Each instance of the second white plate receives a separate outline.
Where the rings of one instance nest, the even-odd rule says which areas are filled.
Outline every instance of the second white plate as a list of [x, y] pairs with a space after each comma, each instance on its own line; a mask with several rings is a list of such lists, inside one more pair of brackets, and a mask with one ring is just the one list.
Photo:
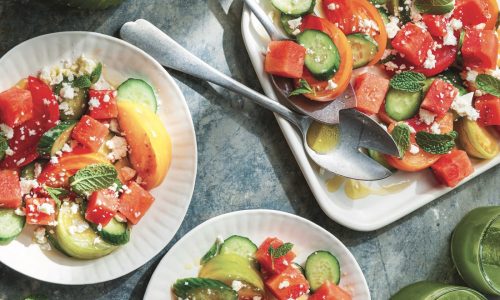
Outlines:
[[[301, 137], [293, 126], [281, 117], [276, 116], [279, 124], [292, 151], [317, 201], [324, 212], [333, 220], [349, 228], [360, 231], [369, 231], [381, 228], [399, 219], [452, 190], [437, 183], [430, 171], [424, 171], [416, 173], [399, 172], [392, 176], [374, 184], [379, 185], [387, 185], [409, 181], [409, 185], [403, 191], [383, 196], [374, 195], [358, 200], [353, 200], [347, 197], [343, 188], [333, 192], [328, 191], [326, 180], [332, 178], [333, 174], [320, 174], [319, 169], [307, 156], [303, 147]], [[245, 7], [242, 18], [242, 32], [245, 44], [255, 70], [264, 91], [271, 99], [277, 99], [272, 86], [269, 75], [264, 72], [264, 54], [267, 50], [267, 46], [270, 40], [259, 21], [252, 15], [249, 9]], [[500, 163], [500, 154], [493, 159], [486, 161], [473, 161], [475, 172], [461, 183], [461, 185]], [[279, 16], [278, 12], [273, 8], [269, 0], [261, 0], [260, 4], [264, 10], [268, 11], [270, 16]], [[280, 26], [276, 21], [276, 26]]]
[[339, 285], [351, 293], [353, 300], [370, 300], [370, 294], [365, 278], [358, 264], [353, 256], [349, 251], [339, 240], [326, 230], [306, 219], [284, 212], [269, 210], [246, 210], [226, 214], [213, 218], [196, 227], [175, 244], [160, 262], [149, 283], [143, 300], [159, 300], [172, 299], [171, 287], [177, 279], [197, 276], [200, 267], [199, 263], [200, 259], [208, 250], [218, 236], [226, 238], [232, 235], [239, 235], [247, 237], [257, 244], [261, 243], [267, 237], [277, 237], [283, 240], [294, 244], [294, 251], [297, 255], [296, 262], [304, 263], [308, 255], [317, 250], [328, 250], [337, 257], [340, 263], [342, 277]]

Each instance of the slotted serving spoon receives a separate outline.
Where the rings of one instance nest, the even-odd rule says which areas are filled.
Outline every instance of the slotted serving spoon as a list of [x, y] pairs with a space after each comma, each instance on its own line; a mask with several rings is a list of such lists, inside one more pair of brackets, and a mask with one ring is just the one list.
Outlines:
[[[313, 101], [302, 95], [289, 97], [288, 95], [295, 89], [292, 79], [275, 76], [270, 76], [275, 91], [280, 102], [296, 111], [309, 116], [315, 120], [325, 124], [339, 124], [339, 112], [344, 109], [353, 109], [356, 105], [356, 97], [351, 84], [349, 84], [347, 89], [343, 93], [333, 100], [327, 102]], [[244, 0], [245, 5], [249, 8], [262, 25], [270, 37], [272, 41], [292, 40], [277, 28], [270, 18], [257, 2], [256, 0]]]
[[340, 140], [336, 148], [326, 154], [318, 154], [308, 146], [306, 139], [307, 132], [313, 121], [310, 117], [296, 113], [279, 103], [253, 90], [213, 68], [192, 54], [155, 26], [147, 21], [141, 19], [134, 22], [129, 22], [123, 25], [120, 31], [121, 38], [135, 45], [151, 55], [164, 66], [216, 84], [237, 93], [278, 114], [293, 124], [299, 129], [302, 136], [304, 148], [311, 159], [326, 170], [345, 177], [362, 180], [378, 180], [390, 176], [391, 172], [364, 154], [360, 152], [359, 148], [369, 148], [392, 155], [398, 155], [397, 146], [387, 132], [374, 121], [354, 110], [343, 110], [339, 112], [340, 126]]

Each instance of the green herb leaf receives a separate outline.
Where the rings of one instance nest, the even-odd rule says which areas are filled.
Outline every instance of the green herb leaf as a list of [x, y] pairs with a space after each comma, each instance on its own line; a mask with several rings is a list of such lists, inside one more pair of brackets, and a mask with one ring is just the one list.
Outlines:
[[92, 84], [91, 80], [89, 75], [83, 75], [76, 78], [75, 79], [72, 84], [73, 84], [73, 87], [78, 88], [89, 88]]
[[62, 188], [45, 187], [45, 189], [51, 198], [55, 201], [56, 201], [58, 207], [60, 207], [61, 203], [61, 198], [66, 196], [70, 193], [68, 191]]
[[379, 62], [380, 64], [384, 64], [388, 62], [393, 61], [396, 57], [396, 55], [391, 54], [389, 55], [383, 59], [382, 58]]
[[433, 134], [428, 132], [421, 131], [416, 133], [416, 141], [419, 147], [425, 151], [432, 154], [443, 154], [447, 153], [455, 147], [455, 140], [458, 136], [458, 133], [455, 131], [445, 134]]
[[410, 139], [410, 129], [408, 125], [403, 123], [400, 123], [396, 125], [391, 133], [392, 136], [395, 141], [399, 151], [399, 155], [401, 159], [402, 158], [407, 150], [409, 149], [411, 144]]
[[0, 134], [0, 160], [4, 159], [5, 155], [6, 152], [9, 147], [8, 145], [8, 141], [6, 137], [2, 134]]
[[298, 88], [292, 91], [289, 95], [289, 97], [291, 96], [295, 96], [303, 94], [306, 94], [315, 93], [315, 92], [311, 87], [307, 81], [303, 79], [300, 79], [300, 84]]
[[110, 187], [114, 183], [117, 178], [117, 172], [114, 166], [110, 164], [93, 164], [81, 169], [74, 175], [69, 179], [70, 186], [73, 191], [78, 194], [84, 196], [88, 196], [93, 192], [102, 189]]
[[475, 82], [478, 89], [489, 94], [493, 95], [497, 97], [500, 97], [500, 80], [495, 77], [492, 76], [487, 74], [482, 74], [478, 75]]
[[293, 244], [291, 243], [285, 243], [275, 249], [272, 246], [271, 244], [268, 249], [268, 253], [270, 254], [272, 265], [272, 269], [274, 269], [274, 259], [276, 259], [286, 255], [293, 247]]
[[422, 13], [438, 15], [440, 15], [448, 13], [452, 11], [454, 7], [454, 0], [415, 0], [414, 4], [417, 9]]
[[90, 76], [90, 80], [92, 84], [96, 83], [99, 79], [101, 77], [102, 69], [102, 65], [103, 64], [99, 63], [98, 64], [91, 74]]
[[416, 92], [421, 91], [425, 83], [426, 77], [421, 73], [410, 71], [406, 71], [395, 75], [390, 81], [390, 86], [395, 89], [410, 92]]
[[201, 258], [200, 263], [202, 265], [203, 265], [218, 254], [220, 250], [221, 244], [221, 243], [218, 238], [205, 255]]

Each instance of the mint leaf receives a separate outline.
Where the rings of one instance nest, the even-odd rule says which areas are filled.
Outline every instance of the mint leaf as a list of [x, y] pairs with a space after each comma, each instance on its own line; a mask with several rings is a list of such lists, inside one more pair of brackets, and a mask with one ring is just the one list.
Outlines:
[[201, 258], [200, 263], [202, 265], [203, 265], [218, 254], [220, 250], [221, 244], [221, 243], [218, 238], [205, 255]]
[[45, 189], [51, 198], [56, 202], [58, 207], [60, 207], [61, 203], [61, 198], [66, 196], [70, 193], [68, 191], [62, 188], [45, 187]]
[[399, 157], [402, 158], [407, 150], [410, 148], [410, 129], [408, 125], [403, 123], [398, 123], [394, 128], [391, 134], [394, 140], [395, 141], [399, 151]]
[[110, 187], [114, 183], [117, 178], [117, 172], [113, 165], [109, 164], [93, 164], [81, 169], [74, 175], [69, 179], [70, 187], [74, 192], [80, 195], [84, 196], [88, 196], [93, 192], [102, 189]]
[[497, 97], [500, 97], [500, 80], [495, 77], [492, 76], [487, 74], [481, 74], [476, 77], [476, 81], [475, 82], [478, 89], [489, 94], [493, 95]]
[[74, 88], [89, 88], [92, 84], [91, 80], [89, 75], [83, 75], [76, 78], [75, 79], [72, 84]]
[[440, 15], [448, 13], [452, 11], [454, 7], [455, 1], [453, 0], [415, 0], [414, 4], [417, 9], [422, 13], [438, 15]]
[[93, 84], [97, 82], [101, 76], [102, 70], [102, 65], [103, 64], [99, 63], [98, 64], [91, 74], [90, 77], [90, 82]]
[[299, 80], [300, 84], [298, 88], [292, 91], [289, 95], [289, 97], [291, 96], [295, 96], [303, 94], [315, 93], [314, 91], [306, 80], [302, 79]]
[[6, 152], [9, 147], [8, 145], [8, 141], [6, 137], [2, 134], [0, 134], [0, 160], [3, 160]]
[[443, 154], [447, 153], [455, 147], [455, 140], [458, 136], [458, 133], [455, 131], [445, 134], [434, 134], [427, 132], [423, 131], [419, 131], [416, 135], [416, 141], [419, 147], [425, 151], [432, 154]]
[[423, 74], [416, 72], [410, 71], [406, 71], [395, 75], [390, 81], [390, 86], [395, 89], [410, 92], [416, 92], [421, 91], [425, 83], [426, 78]]
[[284, 243], [284, 244], [275, 249], [270, 245], [268, 252], [271, 256], [271, 257], [276, 259], [286, 255], [292, 249], [294, 245], [291, 243]]

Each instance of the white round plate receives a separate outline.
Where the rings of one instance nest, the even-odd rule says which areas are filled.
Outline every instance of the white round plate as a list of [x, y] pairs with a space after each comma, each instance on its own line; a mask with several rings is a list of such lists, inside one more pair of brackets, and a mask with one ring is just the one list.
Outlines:
[[319, 226], [303, 218], [284, 212], [269, 210], [245, 210], [218, 216], [203, 223], [192, 230], [174, 245], [161, 261], [151, 278], [145, 294], [144, 300], [159, 300], [172, 299], [171, 288], [177, 279], [189, 277], [196, 277], [200, 268], [199, 263], [200, 258], [207, 252], [218, 236], [226, 238], [232, 235], [240, 235], [250, 238], [254, 243], [259, 244], [267, 237], [274, 236], [294, 244], [294, 251], [297, 255], [296, 261], [303, 264], [309, 254], [317, 250], [327, 250], [334, 254], [340, 262], [342, 276], [339, 285], [351, 293], [353, 300], [365, 300], [370, 299], [370, 293], [364, 276], [354, 257], [344, 245], [333, 235]]
[[6, 246], [0, 246], [0, 261], [11, 268], [28, 276], [44, 281], [61, 284], [89, 284], [107, 281], [120, 277], [140, 267], [160, 252], [170, 241], [180, 226], [187, 211], [193, 192], [197, 166], [197, 155], [196, 140], [192, 121], [188, 107], [181, 91], [171, 76], [152, 58], [141, 50], [121, 40], [101, 34], [88, 32], [62, 32], [37, 37], [22, 43], [11, 50], [0, 59], [0, 91], [8, 89], [21, 79], [31, 75], [36, 75], [43, 67], [54, 65], [64, 59], [73, 60], [83, 54], [104, 64], [104, 77], [115, 86], [130, 77], [141, 78], [151, 83], [160, 99], [161, 105], [158, 112], [172, 139], [173, 149], [172, 163], [167, 177], [161, 185], [152, 191], [156, 200], [141, 222], [133, 228], [130, 242], [108, 256], [95, 260], [83, 261], [67, 257], [57, 251], [43, 251], [32, 242], [33, 230], [29, 225], [18, 238]]

